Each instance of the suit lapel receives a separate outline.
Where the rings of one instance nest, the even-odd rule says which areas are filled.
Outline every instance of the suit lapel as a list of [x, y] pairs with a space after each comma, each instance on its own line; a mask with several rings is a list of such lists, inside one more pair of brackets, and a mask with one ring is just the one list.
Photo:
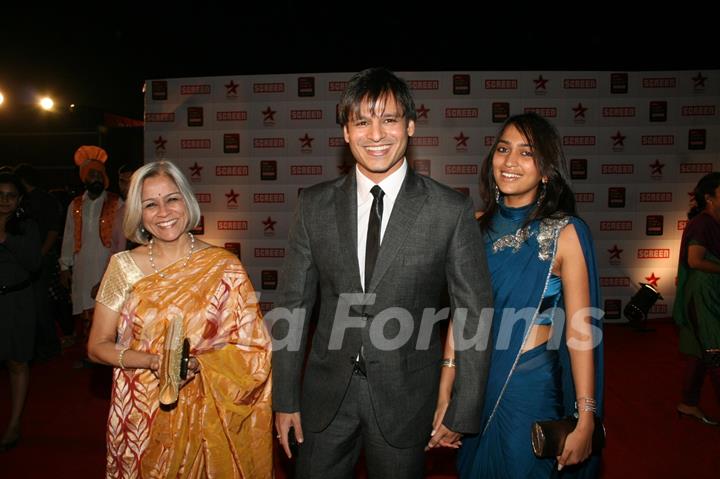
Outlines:
[[393, 207], [391, 215], [382, 240], [380, 249], [368, 292], [373, 292], [382, 278], [388, 270], [389, 266], [403, 244], [408, 232], [414, 224], [427, 196], [419, 179], [412, 169], [408, 168], [405, 180]]
[[362, 291], [357, 256], [357, 190], [355, 174], [353, 169], [337, 187], [335, 193], [335, 213], [337, 225], [338, 237], [340, 241], [341, 257], [341, 262], [339, 266], [350, 273], [348, 279], [350, 282], [352, 291]]

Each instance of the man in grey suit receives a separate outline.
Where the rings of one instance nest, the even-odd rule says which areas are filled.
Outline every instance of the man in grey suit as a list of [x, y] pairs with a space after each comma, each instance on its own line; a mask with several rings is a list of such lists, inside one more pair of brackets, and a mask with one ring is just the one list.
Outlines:
[[[278, 439], [289, 457], [291, 438], [300, 443], [296, 473], [298, 478], [350, 478], [363, 447], [370, 478], [422, 478], [425, 447], [456, 444], [461, 434], [478, 432], [490, 351], [487, 345], [491, 316], [480, 315], [483, 308], [491, 307], [492, 294], [480, 231], [474, 219], [472, 201], [459, 192], [411, 171], [405, 158], [409, 137], [414, 134], [416, 115], [413, 99], [406, 83], [387, 70], [374, 67], [356, 74], [350, 81], [339, 105], [340, 122], [357, 167], [344, 177], [304, 189], [300, 194], [289, 241], [289, 250], [281, 276], [281, 296], [276, 306], [292, 313], [292, 318], [274, 321], [273, 330], [276, 346], [273, 355], [273, 406]], [[440, 326], [449, 309], [442, 309], [448, 293], [454, 320], [456, 378], [450, 404], [438, 403], [438, 387], [443, 347]], [[319, 293], [320, 309], [302, 381], [309, 317]]]

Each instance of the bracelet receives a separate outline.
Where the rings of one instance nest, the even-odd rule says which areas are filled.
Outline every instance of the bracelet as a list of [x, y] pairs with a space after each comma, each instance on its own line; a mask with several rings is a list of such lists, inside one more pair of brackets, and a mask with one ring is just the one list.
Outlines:
[[131, 348], [124, 348], [119, 352], [118, 359], [119, 367], [122, 369], [126, 369], [125, 365], [123, 364], [123, 360], [124, 354]]
[[452, 368], [456, 367], [456, 363], [454, 358], [446, 358], [441, 361], [441, 367], [447, 367]]
[[[580, 411], [595, 413], [597, 412], [597, 404], [595, 399], [590, 397], [578, 397], [576, 403], [576, 408]], [[582, 401], [582, 407], [578, 409], [578, 403]]]

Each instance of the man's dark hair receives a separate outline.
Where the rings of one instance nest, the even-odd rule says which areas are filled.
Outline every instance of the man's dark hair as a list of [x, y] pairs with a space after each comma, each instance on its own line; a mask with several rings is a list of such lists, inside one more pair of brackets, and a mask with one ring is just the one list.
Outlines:
[[361, 104], [364, 100], [369, 102], [370, 110], [374, 115], [381, 115], [383, 111], [374, 111], [379, 102], [383, 106], [383, 101], [390, 93], [402, 110], [402, 115], [405, 119], [415, 121], [417, 116], [411, 92], [406, 82], [387, 69], [377, 67], [363, 70], [352, 77], [342, 95], [339, 105], [339, 121], [341, 126], [346, 126], [352, 116], [359, 115]]
[[117, 171], [118, 175], [129, 172], [130, 173], [132, 173], [138, 169], [138, 168], [143, 165], [138, 165], [134, 163], [123, 163], [118, 169]]

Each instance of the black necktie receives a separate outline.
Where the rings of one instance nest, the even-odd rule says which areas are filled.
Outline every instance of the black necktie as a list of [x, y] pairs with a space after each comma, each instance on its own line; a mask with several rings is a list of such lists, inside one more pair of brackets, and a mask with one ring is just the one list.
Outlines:
[[[384, 192], [379, 186], [375, 185], [370, 189], [373, 196], [373, 200], [369, 217], [366, 245], [365, 264], [365, 292], [368, 292], [380, 246], [380, 236], [383, 208], [383, 198]], [[356, 358], [355, 367], [364, 377], [366, 374], [366, 368], [362, 345], [361, 349]]]
[[383, 209], [383, 198], [384, 192], [377, 184], [370, 189], [373, 196], [373, 200], [369, 217], [366, 246], [365, 263], [365, 292], [368, 292], [380, 246], [380, 237]]

